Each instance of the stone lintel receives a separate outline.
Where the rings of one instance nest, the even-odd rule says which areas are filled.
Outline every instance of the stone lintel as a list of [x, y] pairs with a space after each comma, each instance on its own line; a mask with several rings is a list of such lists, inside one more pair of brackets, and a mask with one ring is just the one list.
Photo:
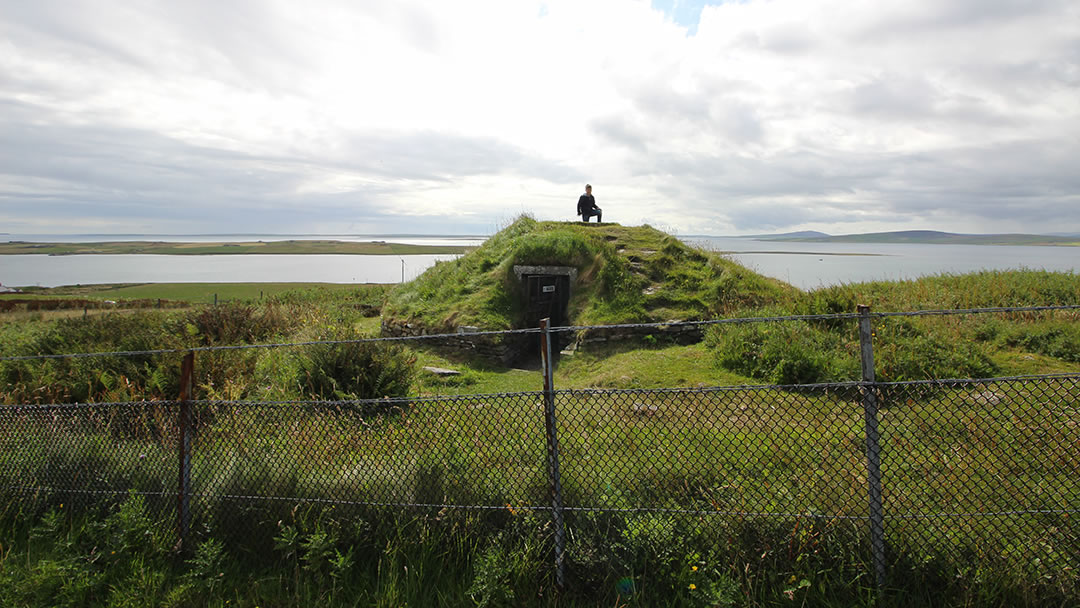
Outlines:
[[568, 276], [571, 283], [575, 282], [578, 271], [575, 267], [552, 266], [514, 265], [513, 269], [516, 276], [520, 282], [525, 275], [561, 275]]

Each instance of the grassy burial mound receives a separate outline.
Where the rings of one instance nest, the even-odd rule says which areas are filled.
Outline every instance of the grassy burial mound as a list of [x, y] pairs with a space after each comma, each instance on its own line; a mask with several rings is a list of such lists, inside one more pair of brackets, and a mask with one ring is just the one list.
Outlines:
[[514, 270], [514, 266], [552, 266], [573, 268], [577, 272], [571, 284], [566, 319], [572, 325], [588, 325], [714, 318], [742, 307], [758, 306], [791, 298], [796, 290], [785, 283], [759, 275], [719, 255], [687, 246], [675, 237], [648, 226], [626, 227], [616, 224], [542, 222], [523, 216], [474, 250], [453, 261], [440, 262], [413, 281], [391, 292], [383, 312], [384, 324], [407, 324], [431, 333], [450, 333], [465, 325], [491, 331], [523, 327], [528, 304], [526, 290]]

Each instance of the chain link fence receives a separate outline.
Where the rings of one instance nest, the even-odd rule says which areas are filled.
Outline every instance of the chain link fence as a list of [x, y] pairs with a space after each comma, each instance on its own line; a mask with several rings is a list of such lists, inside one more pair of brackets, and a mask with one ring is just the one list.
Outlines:
[[178, 401], [0, 406], [0, 492], [5, 509], [19, 509], [28, 515], [66, 504], [91, 510], [138, 494], [179, 543], [192, 536], [226, 537], [256, 521], [272, 533], [276, 516], [302, 504], [365, 510], [475, 511], [497, 521], [523, 512], [546, 519], [543, 541], [551, 544], [553, 571], [560, 585], [595, 558], [606, 530], [645, 535], [660, 544], [681, 536], [736, 547], [752, 534], [758, 547], [776, 533], [776, 545], [807, 554], [839, 555], [884, 586], [930, 564], [1021, 571], [1075, 587], [1080, 545], [1080, 374], [895, 382], [874, 382], [871, 315], [800, 317], [800, 322], [857, 318], [862, 325], [862, 380], [808, 384], [649, 389], [560, 389], [553, 384], [550, 352], [544, 357], [545, 391], [353, 401]]

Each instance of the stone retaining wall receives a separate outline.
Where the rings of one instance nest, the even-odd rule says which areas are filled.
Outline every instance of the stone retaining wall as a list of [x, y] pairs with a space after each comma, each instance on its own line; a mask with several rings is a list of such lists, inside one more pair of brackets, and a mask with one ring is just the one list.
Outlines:
[[671, 341], [685, 345], [700, 342], [704, 337], [704, 330], [702, 326], [694, 325], [675, 325], [676, 321], [672, 321], [673, 325], [666, 325], [658, 327], [641, 327], [592, 329], [579, 332], [574, 342], [578, 349], [587, 349], [587, 346], [622, 341], [633, 341], [640, 342], [650, 335], [660, 341]]
[[[535, 336], [527, 334], [489, 335], [469, 335], [473, 332], [482, 331], [479, 327], [460, 326], [456, 335], [422, 340], [421, 343], [464, 354], [476, 355], [497, 363], [507, 366], [515, 364], [534, 349]], [[438, 335], [446, 332], [432, 330], [418, 324], [383, 318], [381, 322], [381, 335], [386, 336], [415, 336]]]
[[[475, 327], [463, 326], [458, 328], [458, 334], [423, 340], [423, 344], [431, 345], [458, 353], [476, 355], [505, 366], [511, 366], [528, 356], [534, 355], [537, 348], [537, 337], [533, 334], [483, 335], [469, 335], [482, 330]], [[556, 346], [572, 343], [575, 350], [587, 350], [591, 346], [627, 341], [643, 344], [646, 336], [652, 336], [662, 342], [669, 341], [685, 345], [700, 342], [704, 336], [703, 327], [694, 325], [668, 325], [657, 327], [607, 328], [584, 330], [574, 335], [560, 334], [555, 341]], [[381, 332], [383, 336], [415, 336], [438, 335], [445, 333], [411, 323], [383, 318], [381, 322]]]

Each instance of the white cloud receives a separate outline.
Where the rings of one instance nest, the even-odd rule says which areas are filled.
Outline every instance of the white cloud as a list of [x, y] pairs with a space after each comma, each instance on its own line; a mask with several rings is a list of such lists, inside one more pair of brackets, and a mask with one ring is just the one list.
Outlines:
[[1077, 181], [1070, 161], [1080, 155], [1080, 10], [1070, 1], [765, 0], [705, 6], [695, 35], [643, 0], [462, 1], [384, 0], [358, 3], [347, 0], [111, 3], [8, 0], [0, 27], [0, 105], [0, 140], [21, 142], [0, 163], [0, 203], [9, 232], [46, 225], [147, 225], [155, 232], [215, 229], [199, 215], [205, 210], [279, 231], [371, 225], [390, 232], [420, 226], [438, 232], [475, 232], [523, 209], [543, 218], [569, 218], [583, 180], [592, 182], [606, 218], [627, 223], [649, 221], [686, 232], [743, 233], [809, 228], [840, 232], [911, 228], [1047, 231], [1079, 230]]

